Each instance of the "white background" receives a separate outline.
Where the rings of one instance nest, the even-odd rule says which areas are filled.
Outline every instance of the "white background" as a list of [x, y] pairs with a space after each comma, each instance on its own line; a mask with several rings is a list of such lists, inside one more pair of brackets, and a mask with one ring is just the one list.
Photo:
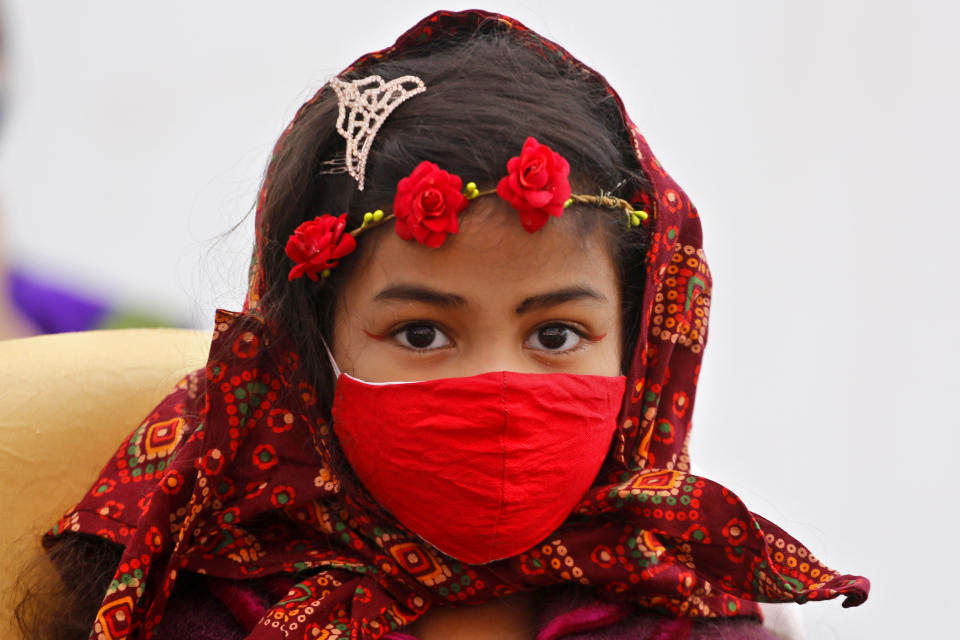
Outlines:
[[[837, 601], [803, 607], [808, 638], [944, 637], [956, 633], [958, 506], [951, 469], [956, 468], [957, 301], [955, 260], [960, 93], [960, 5], [950, 2], [816, 1], [588, 2], [555, 1], [489, 3], [559, 43], [609, 77], [659, 157], [701, 210], [715, 284], [710, 336], [694, 422], [693, 460], [743, 496], [753, 508], [793, 532], [832, 567], [873, 579], [871, 599], [859, 609], [843, 610]], [[207, 327], [215, 307], [237, 308], [242, 297], [251, 231], [249, 223], [225, 239], [216, 239], [249, 211], [272, 144], [304, 98], [359, 55], [386, 45], [437, 5], [420, 2], [162, 2], [7, 0], [9, 108], [0, 146], [0, 195], [4, 201], [3, 242], [17, 262], [140, 305], [162, 308]]]

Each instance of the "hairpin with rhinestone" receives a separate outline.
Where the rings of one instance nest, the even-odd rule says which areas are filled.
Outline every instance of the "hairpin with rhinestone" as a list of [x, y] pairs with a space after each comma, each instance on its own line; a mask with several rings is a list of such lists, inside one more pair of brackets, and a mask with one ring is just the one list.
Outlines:
[[338, 98], [338, 118], [336, 124], [337, 132], [346, 139], [346, 170], [358, 183], [358, 190], [363, 191], [366, 163], [374, 138], [388, 116], [401, 104], [408, 99], [425, 91], [427, 87], [419, 77], [408, 75], [385, 82], [380, 75], [373, 75], [347, 83], [334, 77], [330, 82]]

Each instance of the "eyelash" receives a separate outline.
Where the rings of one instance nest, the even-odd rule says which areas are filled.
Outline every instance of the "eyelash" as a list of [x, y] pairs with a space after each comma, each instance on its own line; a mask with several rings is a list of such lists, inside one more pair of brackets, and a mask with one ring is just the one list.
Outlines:
[[[542, 324], [533, 329], [528, 335], [528, 339], [548, 327], [561, 327], [572, 332], [580, 338], [580, 342], [574, 347], [564, 350], [538, 349], [524, 346], [524, 348], [554, 356], [567, 356], [584, 348], [589, 344], [597, 342], [604, 338], [606, 334], [591, 336], [583, 329], [573, 324], [564, 322], [551, 321]], [[364, 331], [369, 336], [378, 340], [383, 340], [389, 338], [396, 340], [399, 335], [413, 327], [430, 327], [437, 331], [449, 340], [448, 332], [434, 322], [428, 321], [414, 321], [406, 323], [395, 329], [381, 335], [377, 335]], [[419, 354], [425, 354], [443, 349], [447, 346], [419, 348], [409, 345], [399, 344], [403, 348]]]
[[[413, 327], [430, 327], [438, 332], [449, 340], [448, 332], [434, 322], [426, 321], [415, 321], [406, 323], [394, 330], [388, 332], [381, 338], [393, 338], [395, 341], [399, 335]], [[446, 347], [446, 345], [439, 347], [418, 348], [411, 345], [400, 344], [399, 346], [416, 353], [423, 354], [437, 351]]]

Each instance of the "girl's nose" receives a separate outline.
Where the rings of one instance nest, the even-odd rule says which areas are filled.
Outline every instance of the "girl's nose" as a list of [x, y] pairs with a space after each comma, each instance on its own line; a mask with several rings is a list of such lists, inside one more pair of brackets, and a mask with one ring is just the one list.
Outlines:
[[506, 340], [490, 341], [491, 342], [471, 350], [468, 356], [464, 358], [457, 364], [458, 376], [467, 376], [490, 372], [507, 371], [522, 373], [536, 373], [540, 371], [536, 363], [523, 349], [521, 345]]

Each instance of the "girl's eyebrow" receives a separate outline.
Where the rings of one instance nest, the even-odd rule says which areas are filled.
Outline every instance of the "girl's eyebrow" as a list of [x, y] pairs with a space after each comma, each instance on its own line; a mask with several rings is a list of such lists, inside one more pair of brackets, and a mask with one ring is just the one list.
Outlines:
[[[440, 291], [420, 285], [406, 284], [402, 283], [388, 286], [374, 296], [373, 301], [408, 301], [419, 302], [444, 307], [458, 307], [467, 306], [467, 300], [460, 295]], [[514, 310], [518, 316], [533, 310], [546, 308], [573, 301], [583, 299], [595, 300], [601, 302], [608, 301], [605, 296], [588, 285], [576, 285], [525, 298]]]
[[517, 316], [536, 309], [546, 308], [568, 302], [583, 299], [588, 299], [606, 303], [607, 298], [601, 293], [589, 286], [581, 284], [529, 297], [524, 300], [516, 307], [515, 312]]
[[385, 288], [374, 296], [373, 301], [415, 301], [445, 307], [465, 306], [467, 302], [465, 298], [456, 294], [443, 292], [419, 285], [405, 284], [395, 284]]

